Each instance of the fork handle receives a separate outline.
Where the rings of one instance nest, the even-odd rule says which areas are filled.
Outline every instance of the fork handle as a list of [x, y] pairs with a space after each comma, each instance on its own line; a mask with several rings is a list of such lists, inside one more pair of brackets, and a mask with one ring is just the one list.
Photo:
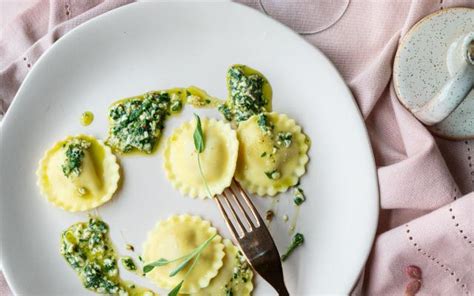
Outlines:
[[279, 296], [289, 296], [289, 293], [285, 285], [286, 284], [281, 284], [283, 285], [275, 286], [274, 287], [277, 292]]

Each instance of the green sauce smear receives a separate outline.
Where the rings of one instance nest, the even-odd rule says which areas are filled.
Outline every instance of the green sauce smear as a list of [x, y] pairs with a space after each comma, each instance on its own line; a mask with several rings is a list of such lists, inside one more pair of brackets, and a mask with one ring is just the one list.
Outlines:
[[113, 147], [116, 151], [124, 153], [135, 151], [142, 152], [148, 154], [153, 152], [157, 143], [161, 136], [166, 120], [170, 115], [181, 111], [184, 94], [183, 89], [176, 89], [167, 91], [154, 91], [138, 96], [119, 101], [113, 104], [109, 111], [109, 120], [110, 124], [109, 131], [109, 137], [107, 140], [107, 144]]
[[137, 286], [131, 283], [121, 280], [119, 276], [119, 270], [117, 264], [117, 257], [112, 244], [109, 238], [109, 229], [108, 225], [97, 217], [91, 217], [88, 222], [80, 222], [72, 225], [61, 234], [61, 244], [60, 251], [65, 260], [74, 270], [78, 275], [85, 288], [92, 291], [100, 294], [119, 295], [154, 295], [154, 293], [146, 289]]
[[228, 99], [225, 103], [220, 105], [218, 109], [222, 114], [226, 120], [234, 122], [237, 124], [248, 119], [253, 115], [271, 111], [272, 89], [267, 79], [258, 71], [247, 66], [238, 64], [232, 66], [228, 69], [226, 78], [228, 91]]

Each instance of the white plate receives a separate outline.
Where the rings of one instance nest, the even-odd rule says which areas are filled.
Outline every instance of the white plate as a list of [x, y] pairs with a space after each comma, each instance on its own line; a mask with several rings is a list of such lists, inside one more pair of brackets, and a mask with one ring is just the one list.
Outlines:
[[[87, 213], [68, 213], [47, 203], [36, 186], [35, 169], [44, 152], [56, 141], [72, 134], [85, 133], [104, 138], [107, 130], [106, 114], [108, 106], [115, 100], [152, 90], [195, 84], [218, 96], [225, 97], [225, 71], [230, 64], [239, 63], [250, 65], [265, 74], [274, 88], [274, 111], [286, 113], [298, 121], [312, 140], [308, 172], [301, 180], [308, 199], [302, 207], [297, 230], [305, 234], [306, 242], [284, 265], [287, 286], [294, 296], [322, 293], [348, 293], [355, 282], [369, 253], [376, 228], [378, 205], [378, 192], [374, 162], [366, 130], [353, 98], [336, 70], [320, 52], [287, 28], [249, 8], [228, 2], [222, 3], [137, 3], [112, 11], [81, 26], [59, 40], [36, 64], [22, 86], [4, 120], [1, 137], [0, 163], [1, 231], [3, 266], [8, 281], [15, 293], [23, 295], [83, 295], [87, 293], [72, 270], [59, 254], [59, 234], [71, 224], [86, 219]], [[230, 236], [213, 202], [189, 199], [179, 195], [166, 180], [162, 168], [162, 157], [160, 153], [152, 157], [122, 157], [124, 186], [111, 202], [99, 208], [100, 215], [110, 225], [112, 239], [120, 252], [125, 253], [123, 236], [140, 250], [147, 233], [157, 221], [175, 213], [199, 214], [213, 222], [226, 238]], [[271, 229], [280, 251], [284, 250], [290, 239], [287, 233], [288, 226], [279, 217]], [[192, 118], [192, 112], [218, 117], [217, 112], [187, 109], [182, 114], [167, 123], [165, 138], [179, 123]], [[81, 127], [79, 123], [80, 113], [90, 109], [95, 115], [95, 120], [90, 127]], [[293, 211], [290, 193], [281, 197], [279, 216]], [[255, 295], [275, 294], [260, 278], [256, 284]], [[262, 213], [269, 207], [271, 199], [255, 198]], [[138, 279], [132, 275], [122, 272], [123, 278]]]

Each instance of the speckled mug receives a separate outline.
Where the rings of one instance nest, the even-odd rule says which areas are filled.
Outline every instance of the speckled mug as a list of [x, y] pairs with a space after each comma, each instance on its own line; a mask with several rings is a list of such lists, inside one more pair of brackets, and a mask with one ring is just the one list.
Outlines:
[[412, 110], [413, 114], [426, 125], [433, 125], [442, 121], [452, 113], [467, 96], [474, 86], [474, 32], [470, 32], [454, 41], [451, 45], [447, 55], [447, 64], [452, 76], [435, 96], [428, 102], [417, 109]]
[[414, 25], [401, 41], [395, 58], [393, 74], [395, 91], [401, 103], [434, 133], [447, 138], [456, 139], [465, 139], [474, 138], [474, 9], [466, 8], [452, 8], [439, 11], [427, 16]]

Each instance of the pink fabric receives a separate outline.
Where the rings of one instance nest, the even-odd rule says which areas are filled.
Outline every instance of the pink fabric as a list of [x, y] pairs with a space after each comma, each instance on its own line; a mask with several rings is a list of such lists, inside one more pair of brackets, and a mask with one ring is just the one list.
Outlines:
[[[364, 285], [357, 285], [354, 294], [375, 295], [404, 295], [407, 284], [412, 280], [403, 271], [408, 265], [415, 265], [421, 268], [423, 275], [419, 295], [469, 295], [474, 293], [473, 257], [474, 225], [472, 215], [474, 204], [474, 194], [464, 195], [474, 191], [474, 141], [452, 141], [436, 138], [399, 103], [393, 88], [391, 77], [393, 59], [397, 49], [399, 39], [423, 16], [443, 8], [461, 6], [474, 8], [473, 0], [399, 1], [370, 1], [352, 0], [343, 16], [331, 27], [315, 34], [303, 35], [306, 39], [324, 52], [338, 68], [355, 96], [368, 128], [377, 164], [381, 198], [380, 220], [375, 245], [365, 270]], [[328, 11], [346, 1], [308, 1], [248, 0], [243, 2], [279, 20], [297, 31], [305, 32], [323, 26], [311, 18], [324, 18]], [[314, 6], [323, 5], [325, 13], [315, 15]]]
[[131, 0], [40, 0], [35, 3], [29, 8], [22, 13], [1, 31], [0, 50], [0, 114], [4, 114], [14, 97], [21, 83], [33, 65], [42, 53], [50, 47], [59, 38], [78, 25], [96, 16], [115, 8], [131, 2]]
[[[434, 137], [397, 100], [391, 80], [393, 58], [400, 38], [423, 16], [443, 8], [461, 6], [474, 8], [474, 1], [468, 0], [384, 1], [352, 0], [338, 22], [321, 32], [303, 36], [310, 42], [323, 51], [336, 65], [354, 94], [367, 125], [377, 163], [381, 196], [381, 208], [377, 239], [365, 270], [364, 281], [360, 281], [354, 294], [381, 295], [402, 295], [411, 279], [405, 274], [405, 267], [416, 264], [422, 271], [420, 295], [469, 295], [474, 293], [473, 257], [474, 225], [472, 214], [474, 205], [474, 141], [451, 141]], [[5, 112], [24, 77], [41, 53], [49, 47], [54, 41], [79, 23], [127, 1], [63, 1], [39, 2], [21, 15], [4, 30], [0, 44], [0, 112]], [[281, 1], [273, 0], [246, 0], [242, 2], [274, 17], [298, 31], [310, 31], [325, 27], [324, 18], [337, 19], [332, 11], [333, 5], [339, 6], [347, 0], [332, 1], [322, 0], [317, 2], [306, 0]], [[5, 288], [0, 276], [0, 293]], [[314, 15], [319, 9], [326, 12], [321, 15]], [[315, 9], [315, 2], [321, 8]]]

